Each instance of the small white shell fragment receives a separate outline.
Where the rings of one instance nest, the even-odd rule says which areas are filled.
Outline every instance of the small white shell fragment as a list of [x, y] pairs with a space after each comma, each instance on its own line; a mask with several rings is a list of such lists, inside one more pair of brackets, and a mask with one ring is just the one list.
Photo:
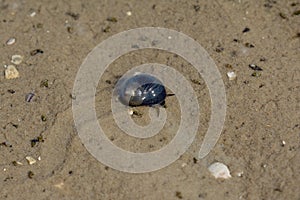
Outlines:
[[38, 159], [38, 161], [41, 161], [41, 156], [39, 156]]
[[11, 59], [11, 63], [16, 64], [14, 65], [19, 65], [22, 61], [23, 60], [23, 56], [19, 55], [13, 55]]
[[218, 162], [216, 162], [214, 163], [208, 167], [208, 169], [215, 178], [220, 178], [227, 179], [231, 177], [230, 172], [227, 166], [222, 163]]
[[286, 143], [283, 139], [282, 144], [282, 146], [285, 146]]
[[29, 156], [26, 156], [26, 159], [31, 166], [32, 164], [36, 163], [36, 160], [33, 158]]
[[16, 161], [16, 164], [18, 165], [22, 165], [24, 164], [18, 161]]
[[30, 17], [34, 17], [36, 14], [36, 12], [32, 11], [34, 12], [30, 13]]
[[227, 72], [227, 77], [228, 75], [229, 80], [233, 80], [237, 78], [235, 77], [237, 77], [235, 72], [231, 71], [232, 72]]
[[61, 183], [54, 184], [54, 186], [60, 189], [63, 189], [64, 183], [63, 182], [59, 182]]
[[132, 12], [130, 11], [128, 11], [126, 12], [127, 16], [131, 16], [132, 14]]
[[8, 79], [14, 79], [19, 77], [19, 73], [17, 69], [16, 70], [15, 66], [11, 65], [8, 65], [5, 70], [5, 78]]
[[9, 39], [8, 39], [6, 43], [7, 45], [11, 45], [15, 43], [16, 41], [16, 39], [15, 38], [11, 38]]

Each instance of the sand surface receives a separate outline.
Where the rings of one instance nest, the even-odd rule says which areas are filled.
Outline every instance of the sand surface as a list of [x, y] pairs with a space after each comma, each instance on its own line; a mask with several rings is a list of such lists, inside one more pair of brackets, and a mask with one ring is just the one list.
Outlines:
[[[167, 1], [152, 0], [148, 1], [81, 1], [77, 0], [67, 1], [15, 1], [0, 0], [0, 60], [1, 64], [0, 91], [0, 199], [172, 199], [212, 199], [216, 200], [221, 199], [282, 199], [299, 200], [300, 168], [300, 38], [300, 2], [296, 0], [269, 0]], [[168, 143], [176, 133], [180, 119], [180, 111], [175, 97], [167, 99], [167, 110], [173, 113], [170, 119], [173, 124], [164, 128], [160, 134], [150, 139], [139, 141], [124, 134], [115, 125], [110, 114], [110, 97], [115, 82], [131, 67], [145, 63], [152, 62], [167, 64], [178, 70], [189, 80], [197, 95], [201, 110], [200, 123], [196, 139], [186, 153], [175, 162], [167, 167], [151, 173], [137, 174], [124, 173], [105, 166], [94, 158], [81, 143], [74, 124], [72, 113], [72, 100], [70, 96], [78, 69], [90, 51], [98, 44], [116, 33], [135, 28], [148, 26], [169, 28], [185, 33], [201, 44], [216, 63], [224, 81], [227, 97], [227, 112], [225, 124], [221, 136], [212, 152], [202, 160], [197, 159], [199, 148], [208, 126], [210, 114], [210, 99], [208, 89], [202, 77], [184, 60], [169, 53], [156, 50], [143, 50], [124, 55], [113, 63], [100, 80], [96, 95], [96, 110], [99, 121], [108, 136], [117, 146], [131, 151], [146, 152], [159, 149]], [[216, 160], [227, 165], [231, 172], [232, 178], [224, 180], [214, 178], [208, 171], [208, 166]], [[16, 66], [21, 77], [9, 80], [4, 77], [4, 65], [10, 64], [11, 56], [16, 54], [24, 56], [22, 63]], [[248, 64], [255, 64], [263, 69], [257, 76], [253, 76], [255, 71]], [[234, 71], [237, 75], [236, 80], [230, 81], [227, 76], [228, 71]], [[30, 103], [25, 101], [25, 95], [31, 92], [35, 94]], [[38, 161], [30, 166], [26, 160], [26, 156], [32, 157]], [[146, 124], [149, 119], [136, 117], [136, 123]], [[9, 38], [16, 38], [15, 44], [10, 45], [5, 44]], [[147, 108], [140, 108], [139, 112], [147, 112]]]

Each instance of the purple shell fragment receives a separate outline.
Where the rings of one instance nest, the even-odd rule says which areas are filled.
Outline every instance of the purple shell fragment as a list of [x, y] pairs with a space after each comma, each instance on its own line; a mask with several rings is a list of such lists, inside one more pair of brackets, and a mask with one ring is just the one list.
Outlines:
[[25, 101], [27, 102], [31, 102], [32, 98], [34, 97], [34, 93], [30, 93], [32, 92], [28, 93], [25, 97]]

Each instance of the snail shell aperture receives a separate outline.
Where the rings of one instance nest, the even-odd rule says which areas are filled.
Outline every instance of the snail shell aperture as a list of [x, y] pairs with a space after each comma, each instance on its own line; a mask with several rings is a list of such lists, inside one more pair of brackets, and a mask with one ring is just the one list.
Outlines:
[[126, 77], [120, 80], [117, 85], [117, 91], [120, 102], [125, 105], [134, 106], [150, 106], [159, 104], [162, 105], [164, 104], [166, 96], [167, 96], [165, 88], [160, 80], [155, 77], [148, 74], [142, 73], [138, 73], [135, 75]]

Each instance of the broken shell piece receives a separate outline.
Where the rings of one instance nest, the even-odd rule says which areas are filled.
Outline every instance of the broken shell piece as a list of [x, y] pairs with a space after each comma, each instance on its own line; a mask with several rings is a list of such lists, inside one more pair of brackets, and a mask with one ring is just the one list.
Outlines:
[[208, 169], [215, 178], [220, 178], [227, 179], [231, 177], [230, 172], [227, 166], [222, 163], [218, 162], [216, 162], [211, 165], [210, 165]]
[[31, 102], [32, 98], [34, 97], [34, 93], [30, 93], [32, 92], [28, 93], [25, 97], [25, 101], [27, 102]]
[[19, 77], [19, 73], [17, 69], [16, 70], [15, 66], [11, 65], [8, 65], [5, 70], [5, 78], [8, 79], [12, 79], [17, 78]]
[[64, 184], [65, 183], [61, 182], [54, 185], [54, 186], [60, 189], [63, 189]]
[[18, 165], [22, 165], [24, 164], [18, 161], [16, 161], [16, 164]]
[[249, 66], [252, 70], [257, 71], [262, 71], [264, 70], [260, 67], [254, 64], [250, 64]]
[[18, 65], [22, 62], [23, 58], [23, 56], [19, 55], [13, 55], [11, 59], [11, 63]]
[[11, 39], [7, 40], [6, 44], [9, 45], [11, 45], [15, 43], [16, 39], [14, 38], [9, 38]]
[[36, 12], [32, 11], [34, 12], [30, 13], [30, 17], [34, 17], [36, 14]]
[[33, 158], [29, 156], [26, 156], [26, 159], [31, 166], [32, 164], [36, 163], [36, 160]]
[[15, 166], [19, 165], [23, 165], [24, 164], [18, 161], [14, 161], [11, 163]]
[[232, 72], [227, 72], [227, 77], [228, 75], [229, 80], [233, 80], [237, 78], [235, 77], [237, 77], [235, 72], [231, 71]]

